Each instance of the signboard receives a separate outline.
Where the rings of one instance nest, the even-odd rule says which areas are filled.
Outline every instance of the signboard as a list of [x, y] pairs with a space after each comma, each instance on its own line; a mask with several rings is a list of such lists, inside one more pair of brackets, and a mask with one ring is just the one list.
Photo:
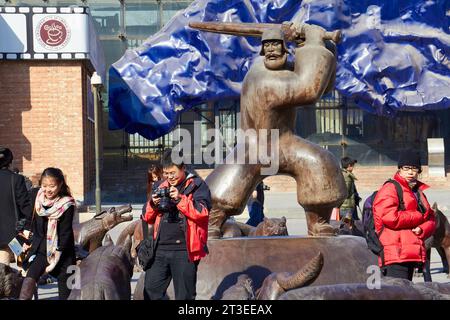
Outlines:
[[92, 22], [92, 18], [88, 7], [10, 7], [0, 6], [0, 59], [88, 59], [98, 73], [105, 77], [105, 68], [103, 52]]
[[33, 17], [33, 43], [34, 51], [41, 53], [68, 52], [89, 53], [88, 16], [84, 14], [56, 14], [52, 15], [44, 14], [35, 14]]

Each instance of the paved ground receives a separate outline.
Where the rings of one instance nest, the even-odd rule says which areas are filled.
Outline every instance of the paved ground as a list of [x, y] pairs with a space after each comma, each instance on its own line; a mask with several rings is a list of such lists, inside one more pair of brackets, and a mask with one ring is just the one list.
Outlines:
[[[296, 193], [275, 193], [268, 191], [265, 194], [265, 215], [271, 217], [277, 217], [286, 216], [289, 235], [306, 235], [307, 231], [304, 210], [296, 203]], [[450, 215], [450, 199], [449, 195], [450, 191], [440, 190], [431, 190], [427, 192], [427, 196], [430, 203], [437, 202], [441, 211], [449, 217]], [[432, 250], [431, 263], [431, 269], [433, 281], [444, 283], [450, 283], [450, 279], [442, 271], [442, 264], [436, 250]], [[50, 285], [40, 286], [39, 291], [40, 299], [57, 299], [57, 288], [56, 284], [48, 284]], [[122, 224], [110, 231], [111, 238], [115, 241], [126, 224]], [[133, 213], [134, 219], [138, 219], [141, 212], [142, 204], [133, 204]], [[248, 213], [244, 212], [241, 216], [236, 217], [237, 220], [245, 222], [248, 218]], [[140, 273], [135, 273], [132, 280], [132, 291], [133, 291]], [[359, 193], [364, 200], [371, 194], [371, 191], [364, 191]], [[414, 277], [413, 282], [423, 282], [423, 277]], [[86, 219], [88, 215], [82, 215], [80, 219]]]

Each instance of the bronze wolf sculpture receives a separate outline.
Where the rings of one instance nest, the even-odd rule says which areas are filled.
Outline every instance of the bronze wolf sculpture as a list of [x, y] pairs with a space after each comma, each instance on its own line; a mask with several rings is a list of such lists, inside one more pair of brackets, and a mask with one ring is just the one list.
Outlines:
[[103, 238], [108, 231], [122, 222], [131, 221], [133, 218], [131, 214], [125, 214], [132, 211], [132, 207], [128, 204], [117, 208], [113, 207], [108, 210], [109, 211], [104, 210], [98, 215], [87, 221], [73, 226], [75, 241], [79, 248], [80, 249], [92, 252], [102, 245]]
[[91, 253], [83, 260], [79, 266], [79, 287], [72, 289], [69, 300], [131, 300], [131, 287], [130, 283], [133, 273], [133, 267], [130, 254], [131, 246], [131, 239], [129, 236], [123, 246], [110, 245], [108, 246], [101, 246]]

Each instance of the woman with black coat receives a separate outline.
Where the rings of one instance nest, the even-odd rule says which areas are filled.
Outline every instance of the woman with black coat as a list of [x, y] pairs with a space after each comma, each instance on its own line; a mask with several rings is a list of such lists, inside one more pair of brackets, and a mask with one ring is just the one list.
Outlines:
[[65, 181], [64, 175], [60, 169], [54, 168], [46, 168], [42, 174], [41, 179], [41, 187], [32, 191], [32, 200], [35, 199], [32, 227], [33, 235], [31, 247], [27, 255], [25, 267], [27, 271], [22, 287], [19, 299], [31, 299], [36, 288], [36, 284], [39, 279], [44, 273], [48, 273], [58, 279], [58, 291], [60, 300], [66, 300], [70, 294], [70, 290], [67, 286], [67, 281], [70, 276], [67, 272], [68, 266], [76, 264], [75, 257], [75, 248], [72, 224], [75, 208], [75, 202]]

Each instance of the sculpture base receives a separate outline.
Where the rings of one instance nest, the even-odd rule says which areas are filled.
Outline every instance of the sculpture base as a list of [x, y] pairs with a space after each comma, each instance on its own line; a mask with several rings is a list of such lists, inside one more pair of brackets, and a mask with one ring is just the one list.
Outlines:
[[[272, 272], [296, 272], [304, 266], [320, 251], [324, 257], [324, 265], [317, 279], [309, 285], [313, 286], [346, 283], [365, 283], [370, 275], [367, 271], [368, 266], [377, 265], [377, 257], [368, 249], [364, 238], [352, 236], [324, 237], [288, 236], [284, 237], [248, 237], [212, 240], [208, 240], [209, 255], [202, 259], [198, 267], [197, 288], [197, 300], [221, 299], [223, 292], [235, 283], [239, 275], [245, 273], [252, 279], [255, 290], [261, 286], [264, 279]], [[136, 288], [134, 299], [143, 299], [143, 273]], [[174, 298], [172, 283], [168, 289], [167, 296], [172, 299]]]
[[266, 277], [273, 272], [295, 272], [299, 270], [307, 263], [320, 251], [324, 257], [324, 265], [318, 277], [310, 286], [345, 283], [365, 283], [370, 275], [366, 269], [371, 265], [377, 265], [377, 257], [368, 248], [364, 238], [351, 236], [325, 237], [313, 237], [288, 236], [284, 237], [271, 237], [237, 238], [214, 240], [208, 241], [209, 254], [199, 263], [197, 283], [197, 299], [220, 299], [224, 291], [236, 283], [237, 277], [243, 273], [247, 274], [253, 281], [255, 289], [259, 288]]

